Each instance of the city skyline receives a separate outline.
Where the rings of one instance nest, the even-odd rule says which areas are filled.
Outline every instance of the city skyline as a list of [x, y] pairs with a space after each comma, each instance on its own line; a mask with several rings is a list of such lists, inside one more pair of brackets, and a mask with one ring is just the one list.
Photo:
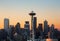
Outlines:
[[47, 20], [49, 25], [54, 24], [55, 27], [60, 30], [60, 20], [59, 22], [60, 18], [59, 20], [60, 14], [59, 10], [60, 12], [60, 4], [59, 6], [60, 2], [59, 0], [48, 0], [50, 1], [46, 0], [41, 1], [43, 0], [36, 0], [38, 1], [34, 0], [28, 0], [30, 1], [27, 0], [23, 1], [25, 0], [20, 1], [22, 0], [15, 1], [17, 0], [3, 0], [5, 1], [0, 0], [0, 6], [1, 4], [0, 9], [0, 19], [1, 17], [0, 22], [0, 29], [4, 27], [4, 20], [3, 22], [4, 18], [9, 18], [10, 22], [10, 24], [14, 25], [18, 22], [20, 22], [22, 28], [24, 25], [25, 21], [29, 21], [30, 23], [30, 19], [31, 19], [29, 15], [28, 15], [30, 11], [31, 13], [32, 9], [37, 15], [36, 14], [37, 20], [37, 24], [40, 23], [44, 23], [42, 22], [46, 19]]
[[[17, 22], [14, 26], [14, 24], [10, 24], [10, 19], [8, 18], [4, 18], [4, 23], [2, 24], [4, 24], [3, 28], [0, 29], [5, 29], [6, 27], [6, 29], [11, 27], [9, 26], [12, 25], [15, 27], [15, 25], [18, 23], [20, 24], [20, 28], [22, 28], [24, 29], [25, 25], [26, 22], [29, 22], [30, 28], [31, 31], [31, 28], [32, 30], [30, 21], [26, 20], [26, 21], [24, 21], [23, 27], [22, 27], [20, 22], [18, 22]], [[49, 25], [47, 20], [44, 20], [43, 23], [37, 23], [37, 17], [33, 17], [34, 21], [35, 22], [33, 22], [36, 28], [38, 28], [39, 25], [42, 25], [43, 31], [46, 25], [50, 27], [47, 28], [51, 28], [52, 25], [54, 25], [54, 30], [55, 29], [58, 29], [56, 28], [55, 27], [55, 25], [53, 24]], [[59, 28], [58, 30], [60, 31]], [[7, 27], [7, 26], [8, 26], [9, 27]]]

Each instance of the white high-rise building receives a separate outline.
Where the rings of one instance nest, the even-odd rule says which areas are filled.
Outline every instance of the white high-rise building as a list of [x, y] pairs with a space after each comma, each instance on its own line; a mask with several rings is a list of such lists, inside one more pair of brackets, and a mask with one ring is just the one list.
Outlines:
[[25, 25], [24, 26], [25, 28], [24, 29], [30, 30], [30, 26], [29, 21], [25, 21]]
[[6, 18], [4, 20], [4, 28], [7, 32], [8, 31], [9, 25], [9, 20], [10, 19]]

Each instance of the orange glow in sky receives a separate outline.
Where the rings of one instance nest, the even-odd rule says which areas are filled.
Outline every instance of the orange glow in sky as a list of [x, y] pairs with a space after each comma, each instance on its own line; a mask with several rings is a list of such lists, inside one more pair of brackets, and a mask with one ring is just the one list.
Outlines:
[[47, 20], [49, 25], [54, 24], [56, 26], [54, 27], [60, 30], [60, 0], [28, 0], [30, 1], [26, 0], [0, 0], [0, 29], [4, 27], [4, 18], [8, 18], [10, 22], [10, 26], [12, 23], [12, 25], [16, 25], [17, 22], [20, 22], [21, 26], [21, 27], [25, 27], [24, 26], [25, 21], [30, 21], [31, 19], [31, 18], [28, 14], [33, 10], [36, 14], [37, 19], [37, 23], [44, 23], [42, 22], [46, 19]]

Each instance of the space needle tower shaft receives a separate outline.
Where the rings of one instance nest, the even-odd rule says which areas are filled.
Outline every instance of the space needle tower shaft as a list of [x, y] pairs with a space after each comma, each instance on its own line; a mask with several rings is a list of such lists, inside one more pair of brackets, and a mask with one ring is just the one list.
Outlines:
[[37, 14], [32, 11], [32, 12], [28, 14], [31, 16], [31, 23], [32, 35], [32, 41], [34, 41], [34, 31], [33, 20], [33, 16]]

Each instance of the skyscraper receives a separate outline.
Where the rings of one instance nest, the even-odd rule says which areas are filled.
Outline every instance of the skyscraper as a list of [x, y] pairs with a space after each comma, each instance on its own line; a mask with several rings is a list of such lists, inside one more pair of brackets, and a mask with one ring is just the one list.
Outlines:
[[25, 21], [24, 30], [25, 28], [24, 35], [26, 39], [30, 39], [30, 26], [29, 21]]
[[30, 30], [30, 26], [29, 21], [25, 21], [24, 29], [26, 29]]
[[15, 27], [16, 29], [16, 31], [19, 35], [21, 33], [20, 30], [20, 23], [18, 22]]
[[34, 31], [36, 31], [37, 23], [37, 17], [34, 17], [33, 20]]
[[52, 24], [50, 28], [50, 38], [53, 39], [55, 38], [54, 33], [54, 24]]
[[9, 36], [12, 40], [13, 39], [13, 35], [15, 31], [14, 32], [14, 28], [15, 30], [14, 25], [10, 25], [9, 28]]
[[52, 24], [50, 30], [51, 31], [53, 32], [54, 30], [54, 24]]
[[43, 30], [42, 23], [39, 23], [38, 28], [39, 35], [42, 40], [43, 37]]
[[6, 18], [4, 20], [4, 27], [5, 31], [8, 31], [9, 27], [9, 20], [10, 19]]
[[44, 22], [44, 34], [48, 35], [46, 34], [48, 34], [48, 21], [46, 19]]
[[43, 32], [42, 23], [39, 23], [38, 28], [41, 32], [42, 30]]
[[36, 33], [37, 25], [37, 17], [33, 17], [33, 21], [34, 33], [35, 37], [36, 37]]

